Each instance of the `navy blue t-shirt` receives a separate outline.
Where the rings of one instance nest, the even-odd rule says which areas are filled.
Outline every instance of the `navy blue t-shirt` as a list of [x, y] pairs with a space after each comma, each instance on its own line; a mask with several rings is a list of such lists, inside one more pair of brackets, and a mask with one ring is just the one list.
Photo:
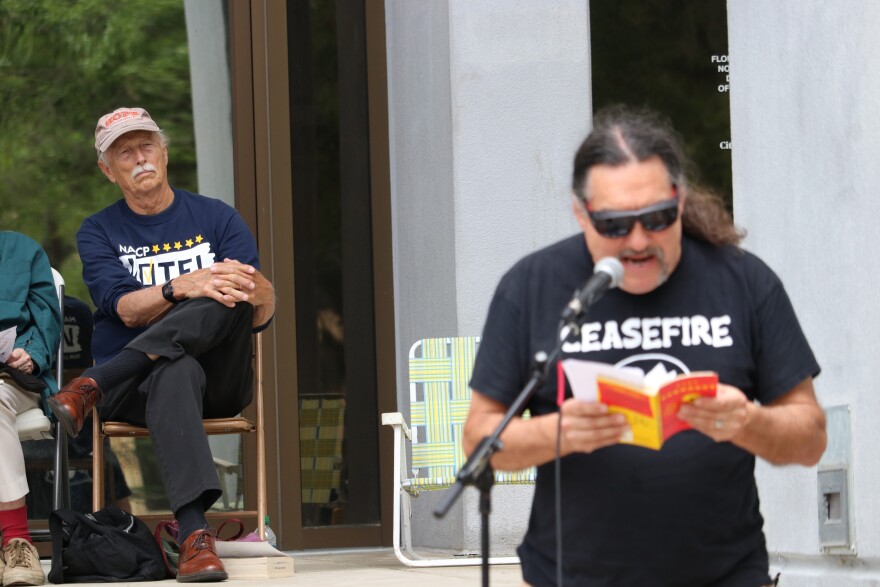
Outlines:
[[228, 258], [259, 268], [257, 248], [253, 237], [237, 211], [222, 201], [174, 188], [174, 201], [168, 208], [155, 215], [138, 215], [122, 199], [84, 220], [77, 234], [77, 244], [83, 267], [83, 277], [96, 308], [92, 349], [96, 363], [100, 364], [112, 358], [146, 328], [128, 328], [117, 315], [117, 304], [121, 296], [140, 289], [164, 283], [180, 275], [211, 266], [215, 262]]
[[[693, 429], [669, 438], [660, 452], [624, 444], [562, 458], [563, 568], [566, 586], [678, 586], [748, 587], [769, 584], [767, 555], [754, 473], [754, 455], [730, 443], [717, 443]], [[666, 283], [646, 295], [634, 295], [618, 290], [609, 291], [588, 312], [578, 341], [564, 345], [562, 356], [642, 368], [646, 372], [661, 362], [668, 371], [684, 372], [708, 370], [718, 372], [720, 381], [740, 388], [749, 398], [767, 405], [820, 371], [780, 280], [763, 262], [750, 253], [731, 247], [716, 247], [684, 237], [681, 261]], [[593, 273], [593, 264], [582, 233], [523, 258], [502, 279], [493, 298], [470, 384], [472, 389], [509, 406], [530, 377], [531, 358], [539, 351], [551, 351], [558, 335], [559, 316], [575, 290]], [[520, 550], [524, 579], [535, 586], [555, 585], [555, 548], [553, 462], [539, 467], [529, 528]], [[555, 367], [527, 406], [535, 416], [557, 411]]]

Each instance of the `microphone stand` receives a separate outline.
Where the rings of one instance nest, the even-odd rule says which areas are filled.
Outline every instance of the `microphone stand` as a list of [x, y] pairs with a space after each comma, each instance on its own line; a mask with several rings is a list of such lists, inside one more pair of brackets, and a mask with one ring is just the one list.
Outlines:
[[[504, 447], [499, 437], [511, 420], [522, 411], [546, 377], [549, 367], [555, 363], [565, 342], [572, 334], [577, 335], [580, 331], [579, 320], [591, 305], [604, 295], [605, 291], [618, 285], [623, 276], [624, 270], [618, 258], [606, 257], [599, 261], [593, 275], [582, 288], [576, 291], [572, 300], [564, 309], [561, 315], [555, 347], [549, 355], [542, 350], [535, 354], [532, 375], [491, 435], [483, 438], [456, 476], [456, 481], [447, 495], [433, 513], [436, 518], [443, 518], [468, 484], [477, 487], [480, 493], [482, 575], [482, 586], [489, 587], [489, 515], [491, 511], [491, 488], [494, 484], [494, 472], [490, 464], [491, 457]], [[562, 548], [560, 540], [557, 548]], [[562, 565], [559, 559], [556, 565]]]
[[[534, 357], [534, 365], [531, 377], [508, 410], [500, 423], [491, 435], [483, 438], [457, 474], [455, 483], [439, 506], [433, 511], [435, 518], [443, 518], [468, 485], [475, 486], [480, 492], [482, 579], [482, 586], [489, 587], [489, 515], [491, 511], [491, 489], [495, 481], [494, 472], [490, 464], [490, 458], [504, 447], [499, 437], [511, 420], [521, 412], [546, 377], [549, 368], [558, 358], [563, 344], [571, 334], [579, 332], [580, 328], [576, 320], [578, 316], [572, 316], [570, 320], [561, 322], [556, 346], [549, 355], [543, 351], [537, 352]], [[562, 334], [564, 327], [570, 328], [568, 333], [563, 339]]]

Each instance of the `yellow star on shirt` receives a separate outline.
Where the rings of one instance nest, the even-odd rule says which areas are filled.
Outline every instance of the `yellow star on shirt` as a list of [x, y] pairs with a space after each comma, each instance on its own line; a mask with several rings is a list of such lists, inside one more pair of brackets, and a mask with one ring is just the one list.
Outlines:
[[188, 247], [192, 247], [193, 245], [194, 244], [192, 239], [188, 239], [185, 241], [185, 245]]
[[180, 250], [182, 247], [181, 243], [178, 241], [176, 241], [174, 245], [175, 250]]
[[201, 243], [203, 239], [204, 240], [202, 236], [201, 235], [197, 235], [197, 236], [195, 239], [196, 243]]
[[155, 245], [153, 245], [152, 250], [153, 253], [158, 253], [160, 249], [159, 245], [157, 244]]
[[169, 243], [165, 243], [162, 248], [166, 252], [170, 251], [171, 247]]

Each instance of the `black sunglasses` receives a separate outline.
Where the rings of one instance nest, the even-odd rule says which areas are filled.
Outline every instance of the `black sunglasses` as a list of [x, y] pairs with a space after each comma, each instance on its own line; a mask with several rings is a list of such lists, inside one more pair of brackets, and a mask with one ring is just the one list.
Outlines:
[[679, 199], [676, 191], [676, 197], [636, 210], [628, 211], [619, 211], [611, 210], [594, 212], [588, 210], [588, 214], [595, 229], [602, 236], [608, 238], [622, 238], [629, 234], [637, 220], [647, 231], [658, 232], [667, 229], [677, 220]]

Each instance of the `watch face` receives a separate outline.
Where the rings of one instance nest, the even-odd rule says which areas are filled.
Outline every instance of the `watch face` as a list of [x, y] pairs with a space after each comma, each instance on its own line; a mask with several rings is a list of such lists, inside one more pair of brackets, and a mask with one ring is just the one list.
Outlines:
[[170, 280], [163, 285], [162, 290], [163, 297], [168, 301], [172, 303], [177, 303], [179, 301], [174, 298], [173, 289]]

